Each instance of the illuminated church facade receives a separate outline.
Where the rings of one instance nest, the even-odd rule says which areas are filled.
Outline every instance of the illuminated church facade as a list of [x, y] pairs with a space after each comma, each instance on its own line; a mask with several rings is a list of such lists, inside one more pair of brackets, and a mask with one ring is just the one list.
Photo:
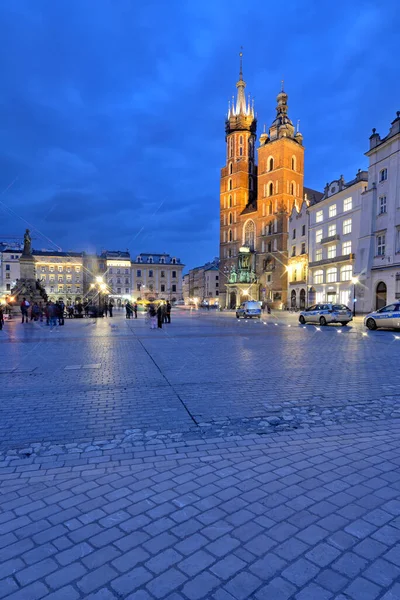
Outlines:
[[277, 97], [276, 116], [268, 130], [260, 135], [258, 149], [256, 136], [257, 122], [253, 104], [250, 98], [246, 99], [242, 67], [242, 55], [240, 55], [240, 75], [236, 85], [237, 93], [229, 107], [225, 125], [226, 141], [226, 165], [221, 169], [220, 192], [220, 303], [222, 307], [234, 308], [246, 300], [258, 300], [267, 302], [272, 308], [280, 308], [288, 304], [288, 223], [293, 207], [300, 209], [305, 198], [308, 203], [321, 194], [304, 187], [304, 151], [302, 135], [294, 126], [288, 115], [288, 96], [282, 88]]

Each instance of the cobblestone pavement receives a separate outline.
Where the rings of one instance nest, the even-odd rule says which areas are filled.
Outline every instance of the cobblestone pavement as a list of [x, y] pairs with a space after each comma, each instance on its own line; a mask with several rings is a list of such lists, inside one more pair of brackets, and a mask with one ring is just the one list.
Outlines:
[[19, 600], [53, 599], [210, 600], [400, 599], [400, 404], [399, 335], [386, 331], [366, 333], [359, 322], [349, 328], [298, 327], [295, 315], [272, 315], [263, 322], [237, 321], [230, 315], [182, 312], [173, 313], [173, 323], [161, 331], [150, 331], [142, 320], [128, 322], [119, 315], [113, 320], [66, 322], [65, 327], [51, 330], [38, 324], [7, 323], [0, 336], [0, 598]]

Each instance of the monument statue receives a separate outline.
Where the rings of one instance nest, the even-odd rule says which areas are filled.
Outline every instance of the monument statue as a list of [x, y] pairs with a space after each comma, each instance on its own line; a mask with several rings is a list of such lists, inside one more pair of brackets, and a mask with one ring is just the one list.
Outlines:
[[30, 230], [26, 228], [26, 231], [24, 235], [24, 244], [23, 253], [21, 253], [25, 256], [31, 256], [32, 254], [32, 248], [31, 243]]

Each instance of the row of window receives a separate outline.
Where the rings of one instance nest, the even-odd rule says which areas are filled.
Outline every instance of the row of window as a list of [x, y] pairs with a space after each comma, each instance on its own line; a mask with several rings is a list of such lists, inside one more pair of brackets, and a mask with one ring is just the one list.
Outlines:
[[[301, 236], [305, 236], [306, 234], [306, 226], [304, 223], [302, 226], [301, 232], [302, 230]], [[294, 228], [292, 232], [292, 239], [296, 239], [296, 228]]]
[[[149, 284], [148, 286], [145, 286], [141, 283], [137, 283], [136, 288], [138, 292], [142, 291], [146, 291], [147, 288], [150, 292], [154, 292], [154, 288], [153, 284]], [[165, 284], [161, 284], [160, 287], [160, 292], [166, 292], [166, 288]], [[176, 292], [177, 290], [177, 286], [176, 284], [172, 284], [171, 288], [171, 292]]]
[[[352, 197], [349, 197], [343, 201], [343, 212], [346, 212], [353, 209]], [[328, 210], [329, 218], [335, 217], [337, 214], [337, 204], [333, 204], [331, 205], [330, 205]], [[323, 208], [315, 213], [315, 219], [317, 223], [323, 221], [324, 219], [324, 213]]]
[[291, 278], [292, 283], [293, 282], [300, 281], [306, 281], [307, 275], [307, 267], [305, 264], [304, 266], [298, 269], [294, 268]]
[[[352, 230], [352, 219], [344, 219], [342, 227], [342, 231], [343, 235], [351, 234]], [[337, 228], [335, 223], [328, 226], [328, 237], [334, 236], [337, 232]], [[324, 237], [323, 233], [323, 229], [320, 229], [315, 232], [316, 243], [320, 243], [323, 237]]]
[[[301, 250], [300, 254], [302, 255], [306, 253], [306, 243], [304, 242], [302, 242], [301, 246]], [[292, 247], [291, 255], [292, 257], [296, 256], [296, 247], [294, 244]]]
[[[72, 275], [67, 275], [66, 277], [62, 275], [58, 275], [58, 279], [57, 279], [59, 283], [63, 283], [66, 280], [67, 283], [72, 283]], [[47, 275], [41, 275], [41, 281], [46, 282], [46, 277], [48, 277], [50, 283], [55, 281], [55, 275], [51, 275], [45, 276]], [[80, 277], [76, 275], [74, 282], [79, 284], [80, 282]]]
[[[140, 256], [139, 255], [135, 261], [139, 263], [146, 262], [149, 264], [153, 264], [154, 262], [153, 257], [149, 256], [145, 262], [143, 259], [144, 258]], [[165, 258], [163, 257], [161, 257], [159, 261], [160, 264], [165, 264]], [[177, 264], [176, 258], [172, 258], [171, 263], [173, 264]]]
[[[341, 255], [347, 255], [351, 254], [352, 250], [352, 241], [347, 241], [342, 244], [341, 249]], [[327, 247], [327, 254], [326, 258], [331, 259], [329, 258], [334, 258], [338, 255], [337, 252], [337, 244], [332, 244]], [[323, 260], [323, 252], [322, 248], [316, 250], [315, 255], [315, 261]]]
[[[267, 160], [267, 167], [268, 172], [270, 172], [274, 170], [274, 159], [273, 157], [269, 157]], [[296, 158], [295, 156], [292, 156], [291, 161], [291, 169], [294, 171], [296, 171], [296, 167], [297, 163]]]
[[57, 270], [54, 265], [49, 265], [51, 266], [42, 266], [41, 269], [41, 273], [45, 273], [48, 268], [49, 273], [53, 273], [56, 269], [58, 272], [63, 272], [65, 268], [65, 273], [70, 273], [74, 271], [77, 273], [81, 273], [81, 267], [79, 266], [72, 267], [66, 266], [68, 267], [59, 266], [58, 265]]
[[[351, 281], [353, 274], [353, 269], [352, 265], [344, 265], [340, 270], [340, 280], [338, 278], [338, 268], [334, 267], [328, 268], [326, 271], [326, 276], [325, 283], [334, 283], [339, 281]], [[313, 276], [313, 284], [320, 284], [324, 283], [324, 269], [314, 271]]]
[[[65, 285], [67, 286], [61, 285], [60, 284], [57, 286], [57, 290], [58, 292], [62, 292], [65, 290], [69, 293], [73, 292], [72, 291], [72, 286], [70, 285]], [[56, 290], [56, 286], [51, 285], [50, 288], [50, 293], [54, 293]], [[80, 293], [80, 287], [78, 284], [75, 288], [76, 293]]]
[[[136, 272], [136, 276], [138, 277], [142, 277], [142, 273], [145, 274], [146, 272], [139, 269]], [[149, 270], [148, 273], [149, 278], [155, 277], [154, 276], [154, 272], [153, 270]], [[171, 276], [173, 279], [177, 277], [177, 273], [174, 269], [171, 273]], [[161, 270], [160, 272], [160, 276], [161, 278], [165, 278], [166, 275], [164, 270]]]
[[[116, 284], [121, 284], [122, 282], [121, 283], [121, 278], [117, 277], [116, 282], [118, 283]], [[129, 278], [125, 278], [125, 284], [130, 284], [130, 280]], [[109, 279], [109, 285], [112, 285], [113, 283], [113, 279]]]
[[[108, 274], [113, 274], [113, 269], [111, 266], [107, 271]], [[120, 275], [122, 270], [119, 268], [117, 268], [115, 272], [118, 276], [119, 273]], [[124, 272], [127, 276], [130, 272], [129, 268], [125, 268], [124, 271]]]

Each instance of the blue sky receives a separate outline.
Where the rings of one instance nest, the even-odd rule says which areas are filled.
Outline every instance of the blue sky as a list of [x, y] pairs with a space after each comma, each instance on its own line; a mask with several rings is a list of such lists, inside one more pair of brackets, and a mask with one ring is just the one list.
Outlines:
[[244, 76], [258, 115], [258, 133], [275, 118], [275, 99], [283, 77], [289, 98], [289, 115], [305, 135], [305, 185], [322, 190], [326, 182], [343, 175], [350, 180], [358, 169], [367, 167], [365, 155], [372, 126], [384, 137], [400, 105], [400, 81], [398, 63], [400, 3], [396, 0], [372, 1], [287, 0], [284, 5], [268, 0], [211, 0], [200, 2], [185, 0], [14, 0], [0, 3], [2, 29], [0, 60], [1, 85], [0, 96], [0, 236], [22, 234], [27, 222], [34, 228], [34, 248], [61, 247], [65, 250], [131, 249], [132, 253], [166, 251], [180, 257], [190, 268], [218, 255], [219, 175], [225, 159], [224, 121], [228, 100], [235, 91], [240, 45], [244, 46]]

